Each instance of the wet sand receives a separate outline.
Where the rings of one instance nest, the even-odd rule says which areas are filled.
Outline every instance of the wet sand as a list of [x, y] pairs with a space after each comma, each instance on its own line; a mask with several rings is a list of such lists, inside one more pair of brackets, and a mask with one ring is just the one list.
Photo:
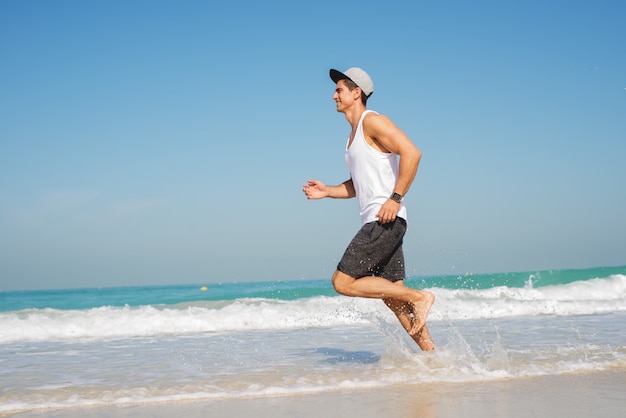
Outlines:
[[327, 417], [378, 417], [393, 418], [422, 417], [426, 418], [491, 417], [525, 418], [530, 417], [626, 417], [626, 368], [602, 372], [579, 373], [529, 378], [504, 379], [495, 381], [466, 383], [444, 383], [395, 386], [364, 390], [351, 390], [287, 396], [233, 398], [198, 401], [189, 401], [58, 409], [17, 414], [16, 417], [45, 417], [74, 418], [87, 416], [92, 417], [180, 417], [190, 418], [211, 417], [258, 417], [262, 418]]

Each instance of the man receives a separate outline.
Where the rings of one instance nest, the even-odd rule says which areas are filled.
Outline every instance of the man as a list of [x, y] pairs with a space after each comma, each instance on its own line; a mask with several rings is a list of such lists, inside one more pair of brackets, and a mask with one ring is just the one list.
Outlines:
[[387, 117], [366, 109], [366, 102], [373, 92], [373, 83], [367, 72], [355, 66], [342, 73], [331, 68], [330, 77], [337, 84], [333, 98], [336, 103], [337, 111], [344, 114], [352, 129], [347, 143], [345, 158], [351, 175], [350, 179], [337, 186], [329, 186], [318, 180], [308, 180], [302, 189], [308, 199], [335, 198], [357, 198], [363, 225], [346, 250], [332, 278], [333, 286], [338, 293], [348, 296], [381, 299], [392, 310], [408, 333], [423, 350], [429, 351], [435, 348], [426, 325], [427, 317], [435, 298], [433, 294], [404, 286], [405, 271], [402, 241], [407, 225], [407, 213], [403, 198], [411, 186], [421, 158], [421, 153], [404, 133]]

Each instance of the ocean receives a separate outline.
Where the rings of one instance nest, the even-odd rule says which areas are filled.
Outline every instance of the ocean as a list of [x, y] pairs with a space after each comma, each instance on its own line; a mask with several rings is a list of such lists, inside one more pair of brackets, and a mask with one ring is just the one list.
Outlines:
[[410, 384], [431, 384], [441, 382], [472, 382], [608, 370], [626, 371], [626, 266], [589, 269], [409, 278], [405, 285], [431, 291], [438, 297], [427, 322], [438, 349], [433, 352], [421, 352], [381, 301], [337, 296], [328, 279], [275, 282], [204, 283], [189, 285], [0, 292], [0, 414], [87, 406], [287, 395]]

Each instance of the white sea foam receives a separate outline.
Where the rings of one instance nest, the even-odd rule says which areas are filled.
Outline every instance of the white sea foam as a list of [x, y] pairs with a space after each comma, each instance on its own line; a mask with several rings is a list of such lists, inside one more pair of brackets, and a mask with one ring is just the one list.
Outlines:
[[[534, 318], [547, 331], [530, 342], [521, 342], [514, 336], [489, 333], [489, 321], [464, 321], [462, 328], [440, 323], [432, 327], [437, 330], [438, 350], [432, 353], [420, 353], [415, 347], [404, 344], [396, 322], [381, 320], [375, 327], [386, 335], [386, 340], [370, 327], [356, 325], [328, 328], [219, 334], [84, 342], [47, 342], [31, 344], [9, 344], [10, 362], [0, 376], [0, 387], [11, 388], [0, 394], [0, 413], [15, 413], [46, 408], [65, 408], [78, 406], [124, 404], [298, 394], [337, 390], [439, 382], [472, 382], [575, 372], [625, 368], [626, 353], [623, 348], [602, 344], [589, 344], [563, 329], [563, 319], [558, 316]], [[528, 321], [516, 318], [504, 322], [523, 333], [528, 333]], [[593, 316], [578, 316], [580, 328], [593, 326]], [[485, 347], [480, 340], [488, 335], [490, 344]], [[625, 323], [623, 313], [619, 319], [618, 329]], [[563, 335], [550, 332], [556, 325]]]
[[[277, 313], [248, 317], [243, 322], [228, 325], [240, 331], [183, 334], [170, 324], [171, 335], [163, 334], [164, 324], [157, 321], [158, 314], [197, 316], [196, 310], [224, 313], [224, 309], [257, 308], [256, 313], [280, 307], [279, 314], [298, 309], [296, 304], [258, 300], [243, 301], [220, 307], [213, 305], [171, 308], [116, 308], [133, 318], [128, 325], [131, 330], [138, 327], [142, 318], [156, 322], [151, 332], [161, 334], [144, 337], [81, 338], [0, 344], [0, 358], [6, 360], [0, 369], [0, 414], [51, 408], [138, 402], [144, 403], [191, 399], [235, 398], [239, 396], [264, 396], [431, 382], [468, 382], [609, 369], [623, 370], [626, 365], [626, 346], [623, 335], [626, 313], [597, 315], [514, 317], [490, 320], [440, 321], [432, 323], [431, 331], [438, 348], [434, 353], [421, 353], [390, 312], [380, 309], [380, 303], [343, 298], [330, 298], [326, 301], [315, 298], [301, 301], [312, 316], [314, 309], [320, 318], [315, 328], [302, 326], [302, 314], [296, 312], [293, 323], [284, 322], [282, 330], [262, 323], [264, 319], [277, 317]], [[111, 315], [111, 307], [84, 312]], [[335, 318], [338, 310], [347, 311]], [[121, 318], [116, 325], [124, 328]], [[327, 312], [319, 311], [325, 305]]]
[[[172, 334], [229, 332], [277, 329], [300, 329], [337, 326], [367, 322], [370, 314], [389, 315], [381, 301], [346, 297], [314, 297], [289, 301], [270, 299], [241, 299], [231, 302], [198, 302], [181, 305], [128, 307], [103, 307], [81, 310], [32, 309], [0, 313], [0, 342], [125, 338]], [[550, 315], [587, 315], [626, 311], [626, 275], [615, 275], [610, 277], [556, 286], [515, 288], [501, 287], [479, 290], [430, 289], [438, 296], [431, 312], [430, 321]]]
[[575, 282], [563, 285], [534, 288], [530, 286], [522, 288], [497, 287], [480, 290], [465, 290], [431, 289], [437, 296], [437, 304], [430, 319], [477, 319], [545, 315], [587, 315], [626, 311], [626, 275], [614, 275], [607, 278]]
[[130, 307], [102, 307], [84, 310], [31, 309], [14, 312], [0, 312], [0, 342], [61, 340], [65, 339], [116, 338], [125, 338], [167, 334], [175, 334], [299, 328], [320, 327], [353, 323], [360, 320], [359, 314], [348, 300], [341, 298], [317, 297], [295, 301], [287, 301], [263, 299], [240, 299], [219, 308], [212, 307], [214, 303], [199, 303], [194, 306], [156, 307], [152, 306]]

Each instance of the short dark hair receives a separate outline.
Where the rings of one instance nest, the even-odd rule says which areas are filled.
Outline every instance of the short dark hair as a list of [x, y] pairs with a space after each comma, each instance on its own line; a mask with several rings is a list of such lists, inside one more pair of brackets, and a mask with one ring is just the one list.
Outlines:
[[354, 89], [358, 87], [361, 91], [361, 101], [363, 105], [367, 105], [366, 104], [368, 97], [359, 86], [350, 79], [348, 78], [344, 78], [346, 79], [343, 79], [346, 86], [349, 90], [349, 91], [353, 91]]

